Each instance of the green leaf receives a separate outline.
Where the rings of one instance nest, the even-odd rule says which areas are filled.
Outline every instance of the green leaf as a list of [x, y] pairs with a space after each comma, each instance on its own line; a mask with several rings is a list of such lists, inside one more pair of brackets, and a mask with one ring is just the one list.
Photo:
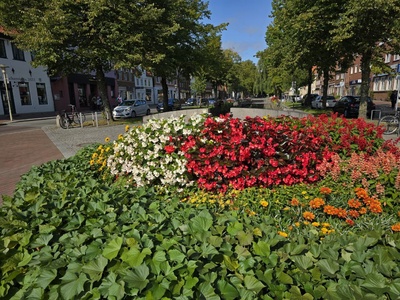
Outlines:
[[253, 246], [255, 254], [262, 257], [268, 257], [270, 254], [270, 246], [267, 242], [261, 241], [260, 241], [256, 243], [253, 243]]
[[239, 267], [239, 263], [236, 260], [232, 259], [228, 256], [224, 255], [223, 258], [224, 256], [224, 263], [228, 270], [233, 271], [234, 271]]
[[322, 259], [315, 264], [320, 268], [321, 272], [325, 274], [325, 275], [332, 276], [339, 270], [339, 266], [338, 262], [334, 261], [330, 259]]
[[291, 284], [289, 285], [293, 284], [293, 280], [292, 277], [287, 274], [283, 272], [280, 272], [277, 278], [280, 283], [285, 284]]
[[363, 287], [369, 290], [375, 294], [378, 295], [382, 295], [390, 290], [388, 283], [385, 277], [382, 275], [378, 273], [370, 273], [366, 275], [366, 279], [365, 280], [361, 285]]
[[211, 215], [208, 211], [201, 211], [197, 216], [193, 218], [189, 225], [191, 229], [194, 233], [199, 232], [205, 232], [209, 230], [213, 222], [213, 219]]
[[179, 263], [181, 263], [186, 257], [187, 256], [178, 250], [174, 249], [168, 251], [168, 254], [170, 258], [170, 260], [175, 261]]
[[223, 297], [223, 299], [237, 299], [235, 298], [239, 297], [239, 293], [235, 287], [223, 279], [221, 280], [219, 280], [217, 284], [221, 294]]
[[104, 257], [100, 255], [95, 259], [91, 261], [82, 267], [82, 271], [89, 275], [90, 278], [95, 281], [99, 281], [101, 278], [103, 274], [104, 269], [107, 265], [108, 264], [108, 260]]
[[49, 284], [56, 278], [57, 274], [57, 270], [53, 269], [49, 270], [45, 269], [43, 270], [41, 270], [40, 274], [36, 282], [38, 286], [44, 289], [46, 289]]
[[124, 280], [127, 284], [128, 285], [132, 287], [138, 288], [140, 291], [146, 287], [149, 282], [148, 277], [150, 273], [149, 272], [149, 268], [145, 265], [147, 264], [143, 264], [137, 267], [136, 267], [131, 270], [125, 271], [125, 275], [123, 277]]
[[110, 260], [111, 260], [117, 256], [120, 249], [121, 248], [123, 239], [121, 237], [117, 237], [109, 242], [104, 249], [102, 253], [103, 256]]
[[251, 233], [247, 233], [243, 231], [239, 231], [236, 235], [239, 241], [240, 245], [245, 246], [250, 245], [253, 241], [253, 235]]
[[304, 256], [293, 256], [292, 259], [298, 268], [299, 268], [304, 271], [313, 266], [313, 261], [310, 257]]
[[67, 272], [61, 279], [63, 283], [60, 288], [61, 295], [62, 295], [64, 299], [68, 300], [69, 299], [76, 299], [78, 294], [82, 292], [84, 289], [84, 284], [86, 283], [87, 279], [86, 275], [83, 273], [79, 274], [79, 277], [75, 274], [71, 272], [67, 271]]
[[130, 267], [134, 267], [138, 266], [142, 264], [144, 259], [147, 255], [151, 254], [151, 250], [147, 248], [144, 248], [142, 252], [137, 248], [133, 247], [129, 249], [130, 250], [125, 249], [121, 256], [121, 260], [129, 264]]
[[220, 300], [220, 298], [215, 292], [212, 286], [212, 285], [207, 282], [203, 282], [205, 283], [200, 284], [199, 289], [200, 293], [203, 295], [204, 299], [211, 300]]
[[264, 284], [253, 276], [249, 276], [249, 275], [244, 278], [244, 282], [246, 289], [253, 291], [257, 293], [262, 289], [265, 287]]

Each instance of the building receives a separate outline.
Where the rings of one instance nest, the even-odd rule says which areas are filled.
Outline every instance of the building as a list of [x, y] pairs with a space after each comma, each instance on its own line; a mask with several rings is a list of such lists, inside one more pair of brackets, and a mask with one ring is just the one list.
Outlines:
[[4, 74], [0, 80], [0, 94], [1, 98], [0, 107], [0, 115], [9, 115], [9, 102], [12, 114], [21, 114], [47, 112], [54, 112], [54, 104], [50, 79], [45, 68], [41, 67], [33, 68], [31, 63], [35, 56], [31, 52], [19, 50], [13, 43], [10, 38], [0, 32], [0, 64], [4, 66]]

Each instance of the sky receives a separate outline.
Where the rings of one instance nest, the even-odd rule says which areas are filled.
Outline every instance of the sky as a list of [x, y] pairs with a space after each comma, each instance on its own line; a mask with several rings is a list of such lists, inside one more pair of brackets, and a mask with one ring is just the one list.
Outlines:
[[212, 14], [209, 22], [214, 25], [218, 25], [222, 23], [229, 23], [227, 30], [222, 32], [222, 49], [231, 49], [237, 52], [241, 56], [242, 61], [251, 60], [257, 64], [258, 59], [253, 56], [258, 52], [266, 49], [265, 35], [267, 27], [271, 21], [269, 17], [271, 10], [271, 0], [208, 0], [209, 4], [208, 7]]

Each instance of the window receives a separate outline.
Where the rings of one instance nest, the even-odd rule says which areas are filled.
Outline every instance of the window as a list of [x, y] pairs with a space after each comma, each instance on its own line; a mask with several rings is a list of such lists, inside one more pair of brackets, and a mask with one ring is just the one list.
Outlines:
[[358, 71], [358, 67], [356, 64], [354, 67], [354, 73], [357, 73]]
[[37, 83], [36, 86], [38, 98], [39, 105], [47, 105], [48, 103], [48, 101], [46, 93], [45, 84], [43, 83]]
[[353, 67], [351, 67], [350, 70], [350, 74], [353, 74]]
[[24, 53], [23, 51], [19, 49], [13, 44], [12, 45], [13, 58], [16, 60], [20, 60], [23, 61], [25, 60]]
[[5, 40], [0, 40], [0, 57], [3, 58], [7, 58], [5, 46]]
[[19, 92], [20, 93], [21, 105], [31, 105], [31, 101], [29, 89], [29, 85], [25, 82], [18, 82]]
[[391, 54], [386, 54], [385, 57], [385, 63], [389, 63], [391, 59]]
[[393, 60], [395, 61], [400, 60], [400, 55], [399, 54], [395, 54]]

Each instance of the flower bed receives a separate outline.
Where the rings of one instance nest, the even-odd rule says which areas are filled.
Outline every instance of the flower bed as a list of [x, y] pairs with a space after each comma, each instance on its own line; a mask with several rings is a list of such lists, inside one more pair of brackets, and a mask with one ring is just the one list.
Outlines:
[[34, 168], [22, 178], [13, 197], [6, 197], [0, 211], [1, 238], [0, 297], [6, 299], [337, 299], [397, 299], [400, 294], [400, 267], [399, 163], [400, 153], [394, 143], [382, 141], [381, 130], [361, 120], [347, 120], [333, 116], [298, 118], [251, 118], [240, 120], [225, 116], [218, 117], [194, 116], [186, 123], [183, 118], [156, 120], [139, 127], [126, 128], [127, 132], [114, 142], [86, 148], [70, 159], [55, 161]]

